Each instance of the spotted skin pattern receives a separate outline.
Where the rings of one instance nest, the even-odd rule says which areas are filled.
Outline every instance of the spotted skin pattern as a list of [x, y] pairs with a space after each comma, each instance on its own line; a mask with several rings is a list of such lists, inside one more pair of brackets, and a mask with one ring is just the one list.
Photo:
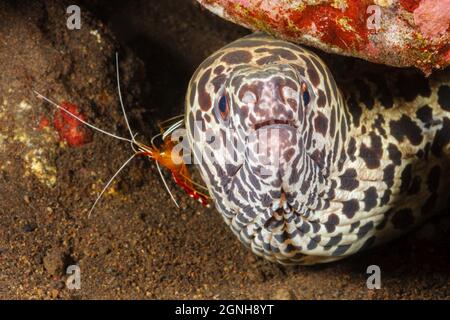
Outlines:
[[[236, 41], [221, 49], [205, 60], [192, 77], [186, 97], [186, 125], [188, 141], [199, 164], [199, 169], [216, 207], [239, 240], [259, 256], [285, 264], [313, 264], [337, 260], [404, 234], [447, 205], [450, 182], [450, 81], [447, 73], [435, 78], [410, 77], [398, 84], [393, 86], [383, 80], [376, 82], [376, 75], [338, 86], [330, 70], [316, 54], [302, 47], [261, 34], [254, 34]], [[279, 154], [277, 163], [261, 161], [258, 146], [262, 133], [271, 134], [269, 129], [278, 129], [263, 149], [269, 156]]]

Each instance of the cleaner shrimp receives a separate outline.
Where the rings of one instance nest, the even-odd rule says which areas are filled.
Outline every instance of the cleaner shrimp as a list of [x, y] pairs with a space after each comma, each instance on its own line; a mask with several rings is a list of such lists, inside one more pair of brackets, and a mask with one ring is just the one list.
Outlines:
[[[161, 167], [169, 170], [175, 183], [179, 186], [192, 198], [198, 201], [204, 206], [209, 207], [209, 202], [210, 198], [207, 194], [207, 188], [192, 180], [187, 165], [179, 158], [174, 159], [175, 155], [173, 150], [177, 142], [172, 140], [170, 135], [176, 130], [183, 127], [184, 121], [182, 115], [171, 118], [160, 123], [160, 133], [152, 137], [150, 147], [136, 140], [137, 133], [133, 133], [128, 118], [123, 101], [121, 92], [118, 53], [116, 53], [116, 72], [118, 96], [121, 108], [130, 137], [130, 138], [123, 137], [107, 131], [95, 126], [38, 92], [34, 91], [38, 98], [42, 99], [56, 108], [62, 111], [93, 130], [119, 140], [130, 143], [133, 153], [121, 166], [108, 181], [97, 197], [89, 211], [88, 217], [90, 217], [93, 211], [104, 194], [121, 171], [137, 156], [144, 156], [155, 161], [160, 176], [166, 189], [175, 205], [179, 208], [179, 205], [171, 191], [166, 181], [162, 172]], [[159, 149], [155, 142], [156, 138], [161, 138], [162, 143]], [[204, 192], [198, 191], [203, 188]], [[170, 123], [175, 120], [176, 122]]]

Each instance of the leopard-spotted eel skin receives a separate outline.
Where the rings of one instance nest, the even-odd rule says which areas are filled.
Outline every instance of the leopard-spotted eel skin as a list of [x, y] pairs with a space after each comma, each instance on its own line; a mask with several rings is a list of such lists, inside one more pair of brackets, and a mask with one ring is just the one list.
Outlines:
[[[190, 81], [186, 97], [186, 128], [188, 141], [202, 177], [217, 208], [235, 235], [258, 256], [285, 264], [313, 264], [337, 260], [402, 235], [449, 205], [450, 183], [450, 79], [447, 70], [429, 78], [413, 73], [402, 78], [396, 75], [395, 68], [384, 74], [373, 73], [352, 82], [339, 81], [316, 54], [302, 47], [258, 33], [240, 39], [215, 52], [200, 65]], [[266, 148], [257, 148], [264, 130], [271, 137], [270, 129], [277, 129], [272, 139], [265, 139]], [[280, 155], [278, 161], [266, 161], [276, 154]], [[352, 78], [352, 72], [348, 70], [347, 78]], [[268, 156], [263, 158], [260, 149]]]

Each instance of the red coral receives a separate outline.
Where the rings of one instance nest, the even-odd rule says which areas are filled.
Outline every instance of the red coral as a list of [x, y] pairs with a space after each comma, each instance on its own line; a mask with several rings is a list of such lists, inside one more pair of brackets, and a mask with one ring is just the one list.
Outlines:
[[[307, 6], [304, 10], [300, 11], [294, 10], [291, 15], [290, 18], [294, 24], [301, 29], [305, 29], [310, 28], [314, 25], [317, 30], [320, 34], [323, 42], [335, 45], [342, 48], [351, 49], [361, 49], [367, 42], [366, 10], [368, 3], [367, 1], [353, 0], [349, 0], [347, 8], [343, 10], [334, 7], [328, 4], [324, 4]], [[346, 29], [342, 22], [343, 21], [349, 26]]]
[[[91, 141], [92, 137], [90, 133], [83, 123], [73, 117], [66, 112], [62, 110], [56, 110], [54, 117], [54, 128], [58, 131], [60, 139], [67, 142], [69, 146], [74, 147], [83, 145]], [[85, 121], [86, 117], [81, 113], [76, 105], [66, 102], [61, 103], [61, 107], [80, 118], [81, 120]]]
[[419, 5], [420, 4], [420, 0], [400, 0], [400, 3], [403, 8], [407, 11], [409, 12], [413, 12]]
[[[196, 0], [211, 11], [227, 19], [251, 29], [262, 31], [287, 40], [317, 47], [329, 52], [359, 57], [373, 62], [402, 67], [414, 66], [429, 74], [433, 68], [445, 68], [450, 62], [448, 47], [450, 30], [448, 20], [450, 0], [398, 0], [396, 4], [383, 7], [379, 28], [366, 24], [375, 18], [373, 11], [366, 12], [369, 6], [379, 2], [372, 0], [321, 1], [299, 0]], [[392, 36], [392, 30], [396, 30], [395, 37]], [[420, 33], [425, 37], [414, 36]]]

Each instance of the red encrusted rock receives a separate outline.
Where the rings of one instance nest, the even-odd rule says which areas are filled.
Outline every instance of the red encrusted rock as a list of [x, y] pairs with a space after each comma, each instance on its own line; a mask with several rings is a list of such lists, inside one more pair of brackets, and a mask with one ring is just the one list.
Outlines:
[[[84, 145], [92, 140], [92, 136], [88, 130], [83, 123], [73, 117], [66, 112], [62, 110], [56, 110], [54, 120], [54, 128], [58, 131], [60, 139], [67, 142], [69, 146], [73, 147], [78, 146]], [[80, 113], [78, 108], [76, 105], [66, 102], [61, 103], [61, 107], [80, 118], [81, 120], [85, 121], [86, 117]]]
[[221, 17], [254, 30], [260, 30], [291, 41], [316, 47], [328, 52], [358, 57], [374, 62], [401, 67], [414, 66], [428, 74], [434, 69], [444, 68], [450, 64], [449, 26], [450, 22], [450, 0], [293, 0], [289, 1], [279, 0], [197, 0], [200, 4]]

